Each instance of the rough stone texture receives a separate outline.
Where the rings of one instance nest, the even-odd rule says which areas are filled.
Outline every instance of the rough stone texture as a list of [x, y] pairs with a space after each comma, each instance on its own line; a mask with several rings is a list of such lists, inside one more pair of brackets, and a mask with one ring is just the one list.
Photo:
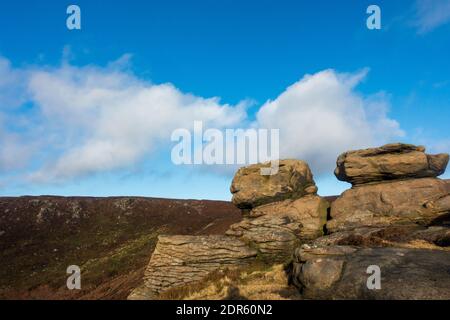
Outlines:
[[344, 260], [334, 259], [316, 259], [307, 261], [302, 265], [301, 270], [298, 276], [298, 280], [304, 287], [309, 288], [313, 288], [323, 290], [330, 288], [340, 278], [344, 264]]
[[317, 190], [310, 168], [305, 162], [298, 160], [281, 160], [279, 163], [279, 172], [273, 175], [261, 175], [261, 168], [266, 168], [270, 164], [256, 164], [241, 168], [237, 172], [232, 182], [230, 190], [233, 195], [232, 201], [238, 208], [245, 209], [250, 209], [265, 204], [290, 199], [299, 198], [308, 194], [316, 194]]
[[405, 144], [398, 143], [394, 144], [390, 144], [380, 147], [346, 152], [339, 156], [337, 160], [337, 167], [335, 170], [335, 174], [338, 179], [342, 181], [346, 181], [356, 185], [387, 180], [411, 178], [436, 177], [444, 173], [449, 160], [449, 154], [427, 155], [424, 147]]
[[390, 246], [403, 247], [420, 246], [435, 247], [435, 249], [450, 250], [450, 227], [438, 226], [425, 227], [417, 225], [407, 225], [405, 226], [392, 226], [384, 228], [377, 228], [367, 227], [359, 228], [349, 231], [343, 231], [320, 237], [313, 241], [311, 245], [321, 246], [344, 245], [364, 246], [375, 247], [386, 247]]
[[143, 286], [136, 289], [130, 294], [129, 299], [148, 299], [167, 289], [202, 280], [208, 273], [221, 268], [245, 265], [253, 260], [257, 254], [256, 250], [250, 248], [240, 240], [231, 237], [219, 236], [159, 236], [157, 245], [145, 273]]
[[298, 199], [289, 200], [263, 205], [253, 209], [248, 216], [242, 222], [232, 225], [226, 234], [231, 236], [235, 236], [257, 248], [263, 256], [267, 256], [276, 261], [284, 260], [292, 256], [293, 251], [302, 241], [314, 239], [323, 235], [323, 227], [326, 222], [327, 212], [329, 205], [325, 199], [315, 195], [309, 195]]
[[[444, 251], [421, 249], [387, 248], [359, 248], [346, 246], [316, 247], [305, 246], [296, 250], [292, 267], [290, 273], [290, 279], [293, 284], [298, 287], [304, 298], [309, 299], [446, 299], [450, 299], [450, 254]], [[381, 273], [381, 289], [367, 289], [367, 278], [372, 274], [367, 274], [367, 268], [372, 265], [380, 266]]]
[[358, 186], [346, 191], [336, 200], [331, 205], [331, 219], [327, 224], [328, 231], [333, 232], [348, 230], [365, 226], [380, 227], [398, 224], [420, 224], [427, 225], [433, 222], [447, 219], [450, 211], [450, 185], [444, 181], [436, 178], [424, 178], [420, 179], [404, 180]]

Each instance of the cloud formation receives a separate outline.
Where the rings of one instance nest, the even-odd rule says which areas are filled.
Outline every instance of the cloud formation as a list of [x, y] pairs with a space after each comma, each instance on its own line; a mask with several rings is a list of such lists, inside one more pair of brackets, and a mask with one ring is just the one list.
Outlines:
[[333, 70], [327, 70], [311, 75], [307, 75], [301, 80], [289, 87], [273, 101], [269, 101], [262, 106], [257, 115], [258, 126], [268, 128], [280, 128], [280, 153], [283, 158], [298, 158], [306, 160], [313, 167], [313, 171], [317, 174], [333, 171], [337, 156], [345, 150], [366, 147], [386, 142], [404, 135], [398, 123], [387, 116], [388, 104], [386, 97], [382, 94], [369, 97], [363, 97], [355, 91], [355, 87], [366, 77], [367, 70], [349, 74], [338, 73]]
[[12, 68], [10, 61], [0, 56], [0, 102], [1, 106], [0, 110], [12, 108], [20, 106], [25, 100], [25, 96], [24, 96], [26, 89], [24, 85], [24, 75], [23, 71]]
[[53, 70], [36, 70], [30, 73], [29, 90], [32, 101], [38, 106], [49, 125], [46, 129], [59, 137], [57, 141], [64, 149], [55, 162], [49, 164], [31, 176], [33, 180], [58, 180], [125, 167], [134, 164], [150, 153], [156, 150], [159, 145], [170, 143], [171, 132], [177, 128], [191, 128], [195, 120], [200, 120], [210, 126], [220, 128], [234, 126], [241, 122], [245, 116], [245, 102], [235, 106], [220, 103], [219, 98], [204, 98], [184, 93], [170, 84], [155, 85], [140, 80], [125, 70], [117, 69], [117, 64], [111, 64], [108, 68], [63, 66]]
[[[21, 166], [25, 168], [23, 173], [32, 182], [46, 183], [74, 179], [92, 174], [131, 167], [157, 153], [172, 147], [171, 134], [177, 127], [191, 129], [195, 121], [203, 121], [205, 127], [221, 129], [258, 127], [268, 129], [280, 129], [281, 156], [301, 158], [309, 162], [317, 175], [332, 172], [336, 156], [344, 150], [383, 143], [403, 135], [397, 122], [388, 117], [388, 99], [382, 94], [363, 96], [354, 89], [366, 76], [367, 70], [349, 74], [328, 70], [308, 75], [282, 92], [278, 97], [263, 104], [257, 113], [255, 122], [248, 125], [247, 100], [234, 105], [222, 103], [218, 97], [206, 98], [183, 92], [171, 84], [155, 84], [142, 80], [127, 69], [128, 56], [104, 67], [92, 66], [77, 67], [64, 62], [56, 68], [34, 66], [14, 70], [6, 59], [0, 59], [0, 74], [20, 76], [24, 85], [13, 85], [17, 82], [0, 82], [0, 99], [8, 100], [12, 91], [19, 100], [10, 100], [10, 105], [23, 110], [19, 112], [1, 106], [0, 114], [0, 172], [16, 167], [22, 161]], [[4, 124], [15, 122], [14, 129]]]
[[418, 34], [424, 34], [431, 31], [440, 26], [446, 24], [450, 22], [450, 0], [417, 0], [415, 5], [416, 13], [416, 19], [415, 24], [418, 30]]

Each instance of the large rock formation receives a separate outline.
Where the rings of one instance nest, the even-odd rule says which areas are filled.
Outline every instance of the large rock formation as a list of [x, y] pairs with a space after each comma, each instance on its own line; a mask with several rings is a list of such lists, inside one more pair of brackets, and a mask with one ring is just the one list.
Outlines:
[[406, 144], [397, 143], [382, 146], [382, 147], [346, 152], [339, 156], [337, 160], [337, 167], [335, 171], [335, 175], [339, 180], [349, 182], [355, 185], [389, 180], [411, 178], [436, 177], [440, 175], [444, 172], [449, 160], [449, 155], [445, 154], [431, 155], [425, 154], [425, 148], [421, 146], [417, 146]]
[[333, 232], [348, 230], [363, 227], [378, 227], [394, 225], [415, 224], [428, 225], [447, 218], [450, 211], [450, 186], [447, 182], [434, 177], [444, 172], [449, 158], [448, 154], [426, 155], [424, 147], [402, 144], [391, 144], [377, 148], [346, 152], [338, 158], [335, 173], [338, 179], [351, 182], [354, 186], [342, 194], [331, 206], [331, 220], [327, 224], [328, 231]]
[[[448, 154], [427, 155], [424, 148], [403, 144], [392, 144], [377, 148], [347, 152], [338, 158], [335, 173], [339, 179], [352, 183], [353, 187], [334, 200], [330, 208], [328, 201], [317, 195], [317, 189], [311, 172], [306, 162], [295, 160], [281, 160], [278, 173], [271, 176], [263, 176], [260, 171], [269, 164], [253, 165], [239, 169], [232, 182], [233, 203], [243, 211], [243, 220], [230, 226], [225, 236], [161, 236], [145, 273], [144, 284], [130, 295], [129, 299], [142, 299], [151, 298], [168, 289], [202, 280], [212, 271], [232, 266], [242, 266], [257, 261], [265, 261], [271, 263], [291, 261], [290, 278], [305, 299], [450, 299], [450, 293], [450, 256], [448, 247], [450, 243], [450, 182], [435, 178], [444, 172], [448, 159]], [[382, 290], [370, 290], [367, 286], [367, 268], [371, 265], [380, 266], [382, 274]]]
[[[388, 248], [362, 248], [346, 246], [310, 247], [305, 245], [295, 251], [291, 274], [291, 280], [300, 290], [304, 298], [311, 299], [446, 299], [450, 299], [450, 278], [449, 274], [450, 256], [448, 251], [422, 249]], [[380, 267], [381, 289], [376, 289], [367, 285], [369, 279], [373, 271], [368, 270], [369, 265]]]
[[323, 234], [323, 228], [326, 222], [327, 212], [329, 205], [325, 199], [315, 195], [309, 195], [298, 199], [281, 201], [268, 204], [254, 208], [246, 218], [242, 222], [232, 225], [226, 234], [231, 236], [235, 236], [257, 248], [263, 256], [266, 256], [275, 261], [281, 261], [285, 260], [291, 256], [294, 248], [303, 242], [317, 238]]
[[[448, 154], [426, 155], [423, 147], [401, 144], [392, 144], [377, 148], [347, 152], [338, 158], [335, 173], [338, 179], [352, 183], [353, 187], [345, 192], [332, 203], [330, 211], [330, 219], [326, 226], [328, 234], [315, 240], [309, 245], [305, 245], [295, 250], [291, 273], [291, 280], [300, 290], [304, 298], [311, 299], [450, 299], [450, 252], [448, 248], [450, 241], [449, 217], [450, 211], [450, 183], [436, 177], [444, 172], [448, 161]], [[370, 289], [367, 284], [370, 275], [366, 269], [370, 266], [380, 267], [381, 273], [381, 289]]]
[[243, 221], [231, 226], [226, 234], [240, 239], [258, 250], [262, 257], [268, 258], [273, 261], [283, 261], [290, 258], [295, 247], [304, 242], [323, 235], [323, 228], [326, 222], [327, 212], [329, 204], [326, 200], [316, 195], [317, 189], [310, 168], [305, 162], [298, 160], [281, 160], [278, 173], [272, 176], [263, 176], [259, 170], [266, 165], [253, 165], [239, 169], [233, 180], [231, 188], [233, 195], [233, 202], [237, 207], [242, 208], [245, 214]]
[[200, 280], [211, 272], [220, 268], [240, 266], [247, 264], [253, 260], [256, 256], [257, 252], [238, 240], [227, 236], [160, 236], [157, 245], [145, 272], [143, 285], [132, 292], [128, 299], [150, 299], [155, 297], [159, 293], [171, 288], [183, 285]]
[[278, 172], [271, 176], [263, 176], [260, 169], [267, 165], [253, 165], [239, 169], [233, 180], [231, 188], [233, 195], [233, 203], [246, 214], [242, 221], [231, 226], [224, 236], [160, 236], [159, 240], [145, 273], [144, 284], [133, 291], [128, 299], [146, 299], [151, 298], [166, 290], [203, 279], [210, 272], [232, 266], [241, 266], [255, 261], [257, 256], [268, 262], [286, 261], [291, 258], [295, 248], [306, 241], [310, 241], [323, 234], [329, 203], [324, 199], [316, 195], [317, 190], [309, 167], [305, 162], [296, 160], [281, 160]]
[[293, 199], [301, 197], [308, 194], [316, 194], [317, 190], [313, 177], [309, 167], [305, 162], [298, 160], [281, 160], [279, 163], [279, 169], [277, 173], [273, 175], [261, 175], [261, 168], [265, 168], [270, 164], [256, 164], [241, 168], [237, 172], [232, 182], [230, 190], [233, 195], [232, 201], [238, 208], [245, 209], [250, 209], [265, 204], [288, 199]]

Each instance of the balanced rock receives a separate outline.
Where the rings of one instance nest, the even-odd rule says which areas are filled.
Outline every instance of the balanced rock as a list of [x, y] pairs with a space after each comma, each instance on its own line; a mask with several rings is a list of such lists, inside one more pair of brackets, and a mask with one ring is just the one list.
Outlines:
[[249, 248], [246, 244], [239, 240], [228, 236], [177, 236], [159, 236], [158, 242], [147, 267], [144, 276], [144, 282], [142, 286], [135, 289], [128, 298], [132, 300], [145, 299], [150, 299], [154, 297], [165, 290], [201, 280], [212, 271], [228, 267], [235, 267], [244, 265], [253, 261], [257, 254], [256, 250]]
[[[346, 246], [311, 247], [306, 245], [295, 250], [294, 259], [290, 273], [290, 280], [300, 291], [305, 299], [446, 299], [450, 299], [450, 279], [449, 275], [450, 255], [447, 251], [422, 249], [388, 248], [362, 248]], [[381, 289], [368, 288], [368, 277], [374, 273], [367, 273], [368, 266], [379, 266], [381, 273]]]
[[413, 178], [436, 177], [444, 173], [449, 160], [449, 155], [445, 154], [429, 155], [425, 153], [425, 148], [421, 146], [416, 146], [408, 144], [395, 143], [386, 145], [376, 148], [345, 152], [338, 157], [335, 171], [335, 175], [339, 180], [349, 182], [354, 185], [397, 179]]
[[316, 194], [317, 190], [310, 168], [304, 161], [296, 160], [281, 160], [279, 163], [279, 169], [277, 173], [273, 175], [261, 175], [261, 168], [269, 167], [270, 163], [252, 165], [245, 167], [239, 169], [232, 182], [230, 190], [233, 195], [232, 201], [238, 208], [245, 209], [250, 209], [265, 204], [290, 199], [299, 198], [308, 194]]
[[316, 195], [308, 195], [298, 199], [291, 199], [259, 206], [250, 211], [249, 216], [245, 218], [240, 222], [231, 226], [226, 234], [232, 236], [237, 237], [243, 241], [258, 249], [262, 256], [269, 257], [274, 261], [282, 261], [291, 257], [294, 250], [300, 243], [322, 236], [327, 217], [327, 211], [329, 207], [329, 203], [324, 199]]
[[450, 185], [445, 181], [435, 178], [423, 178], [421, 179], [403, 180], [358, 186], [347, 190], [331, 204], [330, 219], [327, 224], [327, 231], [334, 232], [348, 230], [363, 227], [381, 227], [393, 225], [417, 224], [428, 225], [434, 222], [447, 219], [450, 211]]

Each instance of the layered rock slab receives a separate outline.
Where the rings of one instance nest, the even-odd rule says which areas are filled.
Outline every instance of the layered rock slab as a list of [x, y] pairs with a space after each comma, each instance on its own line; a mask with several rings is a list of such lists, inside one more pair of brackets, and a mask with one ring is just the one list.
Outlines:
[[282, 261], [290, 258], [295, 248], [301, 243], [305, 241], [311, 240], [323, 235], [323, 229], [326, 222], [329, 203], [324, 199], [315, 195], [309, 195], [298, 199], [282, 201], [264, 205], [257, 207], [250, 211], [250, 214], [240, 222], [233, 225], [225, 234], [236, 237], [258, 249], [262, 256], [269, 257], [275, 261]]
[[343, 231], [361, 227], [381, 227], [393, 225], [415, 224], [428, 225], [440, 219], [446, 219], [450, 211], [450, 185], [445, 181], [435, 178], [424, 178], [420, 179], [404, 180], [357, 186], [346, 191], [331, 204], [331, 219], [327, 224], [327, 230], [331, 232]]
[[212, 271], [222, 268], [242, 266], [252, 262], [257, 255], [257, 251], [249, 247], [241, 241], [232, 237], [222, 236], [178, 236], [159, 236], [157, 245], [145, 272], [144, 277], [144, 284], [140, 287], [136, 289], [130, 294], [129, 299], [149, 299], [168, 289], [176, 287], [201, 280]]
[[339, 180], [349, 182], [353, 185], [378, 182], [388, 180], [413, 178], [436, 177], [444, 173], [449, 160], [449, 154], [444, 154], [430, 155], [425, 153], [425, 148], [421, 146], [416, 146], [408, 144], [396, 143], [385, 145], [380, 147], [346, 152], [340, 155], [337, 160], [337, 166], [335, 170], [335, 175]]
[[397, 225], [386, 227], [363, 227], [348, 231], [337, 232], [317, 238], [310, 244], [319, 246], [347, 245], [369, 247], [407, 247], [426, 248], [444, 250], [450, 251], [450, 228], [443, 226], [433, 226], [427, 227], [416, 225], [406, 225], [402, 226]]
[[270, 163], [252, 165], [240, 168], [237, 172], [232, 182], [230, 190], [233, 195], [232, 201], [239, 209], [251, 209], [258, 206], [287, 199], [292, 199], [299, 198], [308, 194], [316, 194], [317, 190], [310, 168], [304, 161], [298, 160], [279, 160], [279, 169], [277, 173], [273, 175], [261, 175], [261, 169], [269, 167]]
[[[450, 279], [449, 275], [450, 255], [445, 251], [421, 249], [387, 248], [362, 248], [347, 246], [315, 247], [304, 246], [296, 250], [292, 267], [290, 273], [292, 283], [298, 287], [304, 298], [309, 299], [442, 299], [446, 300], [450, 299]], [[367, 280], [370, 275], [367, 271], [368, 266], [378, 266], [381, 271], [381, 289], [368, 289]]]

